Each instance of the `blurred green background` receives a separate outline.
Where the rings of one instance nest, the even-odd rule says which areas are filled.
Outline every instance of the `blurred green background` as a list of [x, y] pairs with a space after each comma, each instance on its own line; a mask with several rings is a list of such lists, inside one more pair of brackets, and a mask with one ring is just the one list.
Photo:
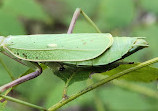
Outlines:
[[[62, 33], [66, 33], [73, 14], [76, 8], [80, 8], [95, 22], [102, 32], [106, 33], [110, 33], [114, 36], [135, 36], [146, 37], [146, 39], [149, 43], [150, 47], [144, 50], [140, 51], [126, 59], [128, 61], [135, 61], [140, 62], [156, 57], [158, 54], [157, 48], [158, 46], [158, 0], [0, 0], [0, 35], [3, 36], [13, 35], [28, 34], [45, 34]], [[86, 94], [61, 108], [60, 110], [65, 111], [105, 111], [145, 111], [149, 110], [156, 111], [158, 110], [158, 101], [157, 99], [142, 95], [133, 91], [128, 90], [114, 85], [108, 84]], [[46, 107], [49, 107], [59, 101], [62, 97], [62, 91], [64, 86], [64, 82], [57, 77], [47, 68], [40, 77], [20, 85], [13, 91], [9, 95], [20, 99], [28, 101], [32, 103]], [[25, 72], [28, 68], [19, 64], [16, 62], [0, 54], [1, 60], [6, 64], [10, 71], [16, 77]], [[81, 15], [77, 21], [74, 33], [92, 33], [96, 31], [86, 22]], [[4, 111], [37, 111], [37, 110], [17, 104], [8, 101], [7, 107]], [[85, 80], [87, 81], [77, 82], [70, 86], [69, 91], [69, 95], [82, 89], [89, 84], [89, 80]], [[0, 85], [3, 85], [11, 80], [1, 64], [0, 65]], [[153, 83], [137, 83], [137, 84], [148, 87], [156, 91], [157, 91], [157, 83], [155, 82]], [[156, 68], [158, 65], [155, 65]]]

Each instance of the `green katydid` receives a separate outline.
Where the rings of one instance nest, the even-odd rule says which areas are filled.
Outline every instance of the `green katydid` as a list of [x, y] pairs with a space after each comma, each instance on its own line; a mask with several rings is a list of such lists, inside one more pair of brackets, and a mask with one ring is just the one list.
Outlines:
[[[51, 64], [59, 64], [59, 66], [65, 65], [75, 67], [80, 67], [78, 66], [87, 67], [91, 67], [106, 66], [106, 65], [115, 63], [117, 61], [122, 59], [139, 50], [148, 46], [147, 42], [142, 38], [138, 37], [112, 37], [112, 35], [108, 33], [100, 33], [99, 29], [96, 26], [86, 14], [80, 9], [76, 9], [75, 13], [74, 14], [68, 31], [67, 34], [53, 34], [31, 35], [21, 35], [4, 37], [0, 36], [0, 52], [6, 55], [20, 63], [21, 63], [35, 70], [35, 72], [33, 72], [9, 83], [0, 87], [0, 93], [1, 93], [7, 89], [39, 76], [42, 72], [42, 68], [41, 67], [38, 63], [43, 63], [49, 66]], [[80, 13], [82, 13], [88, 22], [90, 22], [99, 33], [88, 33], [70, 34], [73, 30], [76, 21]]]

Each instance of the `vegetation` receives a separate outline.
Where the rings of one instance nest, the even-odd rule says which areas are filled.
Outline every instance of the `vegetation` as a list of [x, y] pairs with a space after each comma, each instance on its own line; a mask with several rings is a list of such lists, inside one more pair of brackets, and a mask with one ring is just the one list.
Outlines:
[[[91, 75], [84, 75], [85, 71], [79, 74], [69, 75], [64, 74], [60, 75], [53, 74], [50, 68], [43, 66], [44, 70], [43, 74], [37, 78], [13, 88], [13, 90], [9, 89], [5, 94], [0, 94], [2, 103], [0, 103], [0, 110], [5, 111], [24, 111], [47, 110], [55, 110], [59, 108], [63, 110], [88, 110], [92, 111], [95, 110], [100, 111], [139, 110], [158, 110], [158, 98], [157, 85], [158, 73], [157, 64], [152, 65], [158, 61], [157, 55], [158, 27], [157, 23], [158, 13], [158, 0], [91, 0], [91, 2], [88, 0], [65, 0], [67, 1], [59, 0], [0, 0], [0, 35], [2, 36], [28, 34], [41, 34], [66, 33], [74, 11], [79, 7], [83, 9], [86, 13], [104, 33], [110, 33], [114, 36], [131, 36], [146, 37], [146, 41], [148, 41], [150, 47], [140, 51], [124, 59], [124, 61], [135, 62], [135, 64], [124, 64], [112, 70], [103, 73], [99, 73]], [[0, 55], [0, 86], [21, 76], [26, 74], [32, 70], [1, 54]], [[83, 17], [79, 17], [74, 30], [73, 33], [91, 33], [96, 32], [84, 19]], [[2, 98], [5, 98], [5, 102]]]

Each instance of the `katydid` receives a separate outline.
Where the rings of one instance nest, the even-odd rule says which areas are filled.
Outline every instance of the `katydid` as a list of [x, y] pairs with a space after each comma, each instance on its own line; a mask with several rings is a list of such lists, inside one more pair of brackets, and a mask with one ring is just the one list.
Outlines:
[[[74, 14], [70, 25], [67, 34], [51, 34], [29, 35], [21, 35], [4, 37], [0, 36], [0, 52], [6, 55], [20, 63], [25, 65], [35, 70], [35, 72], [33, 72], [9, 83], [0, 87], [0, 93], [1, 93], [7, 89], [17, 85], [34, 78], [38, 76], [42, 73], [42, 69], [39, 63], [43, 63], [49, 66], [51, 64], [58, 64], [62, 66], [63, 64], [67, 66], [70, 66], [78, 68], [91, 67], [106, 66], [124, 58], [139, 50], [144, 48], [148, 46], [147, 42], [143, 38], [137, 37], [112, 37], [112, 35], [108, 33], [101, 33], [99, 29], [97, 27], [92, 21], [82, 10], [78, 8], [75, 12]], [[73, 30], [76, 20], [81, 12], [86, 19], [99, 33], [87, 33], [71, 34]]]

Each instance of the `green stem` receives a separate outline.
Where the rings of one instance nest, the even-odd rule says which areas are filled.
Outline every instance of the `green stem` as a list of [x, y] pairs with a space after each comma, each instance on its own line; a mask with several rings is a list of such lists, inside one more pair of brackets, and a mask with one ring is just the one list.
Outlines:
[[62, 100], [56, 104], [52, 106], [47, 110], [49, 111], [53, 111], [58, 109], [67, 103], [73, 100], [86, 93], [106, 83], [122, 76], [136, 70], [149, 65], [154, 63], [158, 62], [158, 57], [153, 59], [152, 59], [142, 63], [136, 66], [125, 70], [121, 72], [115, 74], [100, 81], [91, 85], [77, 93], [69, 97], [68, 99]]
[[91, 19], [80, 9], [81, 14], [82, 14], [85, 18], [95, 29], [98, 33], [102, 33], [101, 32], [99, 29]]
[[113, 84], [120, 87], [130, 90], [134, 91], [139, 93], [150, 97], [157, 98], [158, 100], [158, 93], [155, 91], [149, 88], [142, 86], [138, 85], [134, 83], [123, 81], [113, 80], [115, 81], [112, 81]]
[[24, 105], [34, 108], [42, 110], [47, 111], [47, 109], [33, 104], [20, 100], [7, 96], [3, 95], [0, 94], [0, 98], [1, 97], [7, 100], [18, 103]]
[[63, 94], [62, 98], [64, 99], [67, 98], [67, 86], [64, 86]]
[[[7, 90], [4, 95], [5, 95], [5, 96], [9, 94], [7, 93], [11, 93], [9, 92], [13, 89], [11, 88]], [[6, 100], [4, 98], [0, 98], [0, 102], [4, 102]]]
[[65, 84], [63, 92], [63, 99], [67, 99], [68, 97], [67, 92], [69, 84], [75, 74], [74, 72], [70, 77]]
[[1, 58], [0, 57], [0, 62], [5, 69], [8, 73], [11, 79], [14, 80], [16, 79], [14, 78], [13, 75], [7, 67]]

